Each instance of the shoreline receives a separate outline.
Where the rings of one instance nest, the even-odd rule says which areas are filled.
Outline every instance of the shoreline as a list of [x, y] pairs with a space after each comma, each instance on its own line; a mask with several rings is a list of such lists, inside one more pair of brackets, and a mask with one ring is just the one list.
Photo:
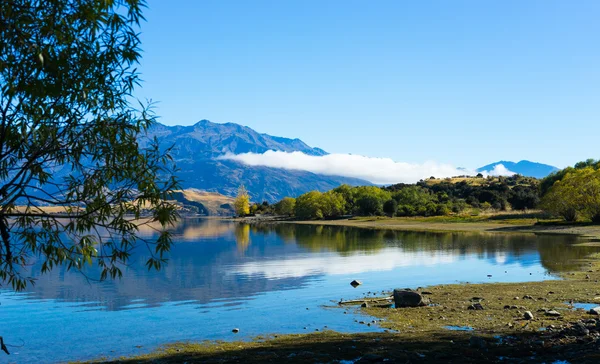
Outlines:
[[[589, 314], [588, 310], [576, 309], [569, 303], [591, 303], [593, 307], [600, 306], [600, 253], [578, 261], [580, 269], [559, 274], [562, 280], [550, 280], [537, 282], [460, 284], [437, 285], [416, 289], [434, 304], [427, 306], [401, 309], [373, 307], [355, 308], [371, 317], [372, 321], [359, 323], [379, 326], [386, 331], [378, 333], [343, 333], [326, 330], [304, 334], [266, 334], [249, 341], [220, 341], [182, 342], [167, 344], [148, 354], [96, 362], [121, 363], [180, 363], [184, 362], [239, 363], [287, 362], [291, 363], [320, 362], [330, 363], [421, 362], [479, 363], [484, 361], [510, 363], [534, 362], [545, 363], [561, 360], [580, 363], [596, 362], [600, 361], [600, 316]], [[482, 304], [483, 309], [469, 309], [476, 303]], [[350, 310], [352, 306], [339, 306], [340, 311]], [[524, 318], [528, 311], [534, 318]]]
[[[600, 316], [589, 314], [587, 310], [575, 309], [570, 303], [588, 303], [595, 307], [600, 305], [600, 252], [574, 261], [576, 267], [557, 274], [562, 279], [533, 282], [440, 284], [416, 289], [432, 301], [433, 305], [423, 307], [394, 309], [376, 307], [340, 306], [338, 314], [353, 309], [369, 316], [371, 321], [358, 324], [377, 325], [386, 331], [378, 333], [345, 333], [330, 331], [325, 326], [320, 332], [279, 335], [273, 327], [273, 334], [266, 334], [249, 341], [222, 341], [182, 342], [167, 344], [148, 354], [109, 360], [101, 359], [91, 362], [128, 363], [173, 363], [190, 362], [227, 363], [244, 362], [248, 363], [281, 362], [297, 363], [312, 362], [338, 363], [343, 361], [355, 363], [390, 362], [448, 362], [455, 363], [502, 362], [553, 362], [560, 360], [579, 363], [600, 362]], [[372, 219], [367, 218], [321, 221], [278, 221], [259, 219], [224, 219], [231, 221], [259, 224], [287, 224], [343, 226], [371, 229], [389, 229], [406, 231], [553, 234], [579, 235], [591, 238], [593, 242], [582, 244], [596, 244], [600, 231], [600, 226], [588, 225], [534, 225], [534, 221], [484, 222], [443, 222], [438, 219]], [[476, 303], [480, 303], [484, 309], [469, 309]], [[525, 319], [528, 311], [534, 318]]]
[[293, 220], [264, 217], [254, 218], [226, 218], [222, 220], [251, 224], [286, 224], [348, 227], [368, 229], [389, 230], [424, 232], [458, 232], [499, 233], [553, 234], [558, 235], [575, 235], [594, 240], [600, 240], [600, 225], [586, 224], [570, 224], [556, 223], [552, 221], [540, 221], [536, 219], [527, 218], [523, 219], [518, 217], [513, 219], [493, 220], [494, 216], [489, 218], [471, 219], [471, 221], [464, 221], [460, 218], [441, 218], [437, 217], [423, 218], [399, 218], [377, 217], [363, 217], [332, 220]]

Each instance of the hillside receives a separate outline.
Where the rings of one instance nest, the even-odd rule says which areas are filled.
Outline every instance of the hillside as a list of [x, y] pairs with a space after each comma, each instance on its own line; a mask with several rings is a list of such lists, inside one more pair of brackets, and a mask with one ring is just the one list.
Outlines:
[[509, 161], [501, 161], [490, 164], [477, 169], [477, 172], [491, 171], [498, 165], [502, 165], [510, 171], [514, 172], [523, 176], [528, 177], [543, 178], [554, 172], [559, 170], [558, 168], [550, 165], [528, 161], [526, 160], [522, 160], [517, 163]]
[[[244, 184], [250, 194], [253, 201], [265, 201], [274, 202], [286, 196], [296, 196], [312, 190], [327, 191], [342, 184], [359, 185], [370, 185], [370, 182], [353, 178], [320, 175], [300, 170], [289, 170], [265, 167], [254, 167], [230, 160], [217, 160], [216, 158], [227, 153], [237, 154], [250, 152], [261, 153], [270, 150], [284, 151], [288, 152], [297, 151], [316, 156], [327, 154], [324, 150], [310, 147], [301, 140], [273, 136], [259, 133], [250, 128], [233, 123], [219, 124], [203, 120], [191, 126], [169, 126], [158, 124], [149, 129], [148, 138], [157, 137], [164, 147], [174, 146], [172, 154], [179, 169], [177, 173], [184, 189], [194, 189], [217, 193], [227, 196], [235, 196], [240, 185]], [[144, 138], [139, 141], [142, 147], [148, 139]]]
[[187, 189], [180, 191], [181, 195], [176, 198], [186, 206], [195, 206], [199, 208], [199, 213], [214, 216], [227, 216], [233, 214], [233, 208], [234, 198], [217, 193], [203, 191], [195, 189]]

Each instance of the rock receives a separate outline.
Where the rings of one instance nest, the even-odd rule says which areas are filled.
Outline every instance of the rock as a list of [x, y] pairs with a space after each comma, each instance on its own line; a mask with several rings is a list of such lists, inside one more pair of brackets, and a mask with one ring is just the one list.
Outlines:
[[478, 297], [473, 297], [469, 300], [472, 302], [479, 302], [484, 300], [484, 298]]
[[471, 305], [466, 309], [471, 310], [484, 310], [484, 308], [480, 303], [476, 303]]
[[600, 315], [600, 306], [592, 308], [588, 311], [589, 314], [596, 315]]
[[573, 329], [576, 335], [581, 336], [585, 336], [589, 335], [589, 330], [583, 323], [579, 322], [573, 326]]
[[557, 317], [561, 316], [561, 314], [555, 310], [549, 310], [551, 311], [546, 311], [545, 314], [547, 316], [553, 317]]
[[239, 328], [235, 328], [231, 331], [234, 333], [239, 333], [240, 329], [239, 331]]
[[490, 278], [493, 276], [489, 274], [488, 273], [487, 277]]
[[363, 302], [361, 305], [362, 308], [368, 308], [369, 306], [367, 302]]
[[350, 284], [354, 287], [356, 288], [358, 286], [362, 284], [362, 282], [357, 280], [353, 280]]
[[524, 319], [528, 320], [532, 320], [534, 317], [532, 313], [530, 311], [526, 311], [524, 314]]
[[482, 349], [486, 348], [487, 344], [485, 340], [483, 338], [476, 336], [471, 336], [470, 340], [469, 338], [469, 343], [470, 347], [478, 349]]
[[506, 310], [507, 309], [511, 309], [511, 306], [509, 305], [505, 305], [503, 308]]
[[422, 291], [421, 294], [424, 295], [431, 295], [434, 293], [427, 291]]
[[528, 299], [532, 300], [533, 298], [533, 297], [529, 295], [525, 295], [524, 297], [523, 295], [523, 299]]
[[395, 308], [412, 307], [418, 307], [426, 305], [422, 296], [417, 292], [399, 289], [394, 289], [393, 294], [394, 301], [395, 305]]

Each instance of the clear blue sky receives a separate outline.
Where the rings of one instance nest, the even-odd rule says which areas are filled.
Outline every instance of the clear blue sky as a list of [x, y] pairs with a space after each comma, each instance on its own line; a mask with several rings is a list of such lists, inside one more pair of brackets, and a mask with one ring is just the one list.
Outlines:
[[141, 70], [144, 81], [136, 96], [156, 100], [162, 123], [189, 125], [201, 119], [242, 124], [269, 134], [300, 139], [334, 153], [350, 153], [413, 162], [434, 161], [474, 168], [500, 159], [513, 160], [528, 159], [564, 167], [589, 157], [600, 158], [600, 0], [431, 1], [277, 0], [270, 1], [148, 0], [147, 21], [142, 27], [143, 55]]

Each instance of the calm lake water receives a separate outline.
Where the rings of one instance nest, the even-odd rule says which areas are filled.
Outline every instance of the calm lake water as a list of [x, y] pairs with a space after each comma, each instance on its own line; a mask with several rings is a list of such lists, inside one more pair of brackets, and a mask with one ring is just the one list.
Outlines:
[[[19, 347], [11, 347], [13, 356], [1, 356], [1, 362], [30, 363], [57, 362], [136, 354], [150, 351], [165, 343], [180, 341], [249, 339], [259, 334], [302, 333], [325, 328], [346, 332], [376, 331], [381, 329], [359, 324], [354, 320], [368, 319], [356, 313], [333, 307], [338, 300], [363, 297], [368, 292], [460, 282], [506, 282], [554, 279], [557, 271], [573, 269], [574, 260], [600, 250], [594, 247], [574, 246], [577, 237], [554, 236], [395, 232], [336, 227], [288, 225], [258, 227], [213, 220], [189, 219], [181, 222], [175, 230], [176, 245], [171, 252], [168, 265], [159, 272], [146, 270], [143, 250], [134, 256], [121, 281], [88, 282], [82, 274], [57, 270], [39, 277], [37, 284], [25, 293], [0, 292], [0, 333], [8, 343]], [[355, 278], [364, 284], [355, 289], [349, 284]], [[240, 328], [240, 334], [232, 334], [232, 328]], [[85, 273], [93, 276], [96, 272], [91, 270]]]

